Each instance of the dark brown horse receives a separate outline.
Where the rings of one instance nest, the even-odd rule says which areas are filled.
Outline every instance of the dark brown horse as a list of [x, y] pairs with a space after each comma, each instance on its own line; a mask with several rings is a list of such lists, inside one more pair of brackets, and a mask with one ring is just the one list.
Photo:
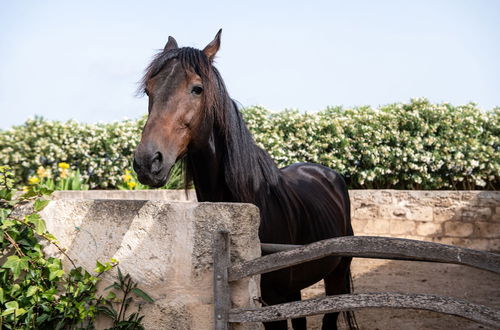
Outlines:
[[[154, 59], [147, 69], [141, 89], [149, 96], [148, 119], [142, 133], [142, 139], [135, 153], [134, 168], [141, 183], [154, 187], [161, 187], [166, 183], [173, 165], [178, 161], [184, 161], [186, 177], [194, 182], [198, 201], [253, 203], [259, 207], [261, 218], [259, 234], [262, 243], [303, 244], [340, 236], [353, 235], [350, 219], [350, 206], [348, 192], [343, 178], [333, 170], [317, 164], [301, 163], [278, 169], [268, 153], [257, 146], [247, 128], [237, 107], [228, 94], [220, 74], [212, 64], [215, 55], [219, 49], [221, 30], [203, 51], [191, 48], [180, 48], [171, 36], [163, 50]], [[324, 279], [326, 295], [350, 293], [350, 258], [329, 257], [323, 259], [262, 275], [261, 282], [262, 300], [269, 305], [287, 302], [301, 299], [300, 290]], [[326, 314], [323, 320], [323, 329], [336, 329], [338, 313]], [[264, 324], [267, 329], [287, 329], [286, 320]], [[294, 329], [306, 329], [306, 319], [292, 319]], [[346, 313], [348, 326], [355, 327], [351, 313]]]

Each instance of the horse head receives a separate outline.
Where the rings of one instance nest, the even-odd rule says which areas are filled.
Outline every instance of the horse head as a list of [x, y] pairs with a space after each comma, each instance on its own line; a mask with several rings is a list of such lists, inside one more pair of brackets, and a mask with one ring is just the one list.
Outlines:
[[154, 59], [147, 69], [140, 89], [149, 97], [148, 112], [148, 118], [142, 133], [141, 140], [135, 152], [133, 166], [141, 183], [154, 187], [161, 187], [167, 182], [170, 171], [176, 161], [183, 158], [189, 149], [199, 147], [208, 140], [213, 122], [213, 116], [207, 115], [217, 101], [215, 72], [212, 63], [220, 45], [221, 29], [214, 38], [202, 51], [187, 47], [179, 48], [174, 38], [170, 36], [164, 48]]

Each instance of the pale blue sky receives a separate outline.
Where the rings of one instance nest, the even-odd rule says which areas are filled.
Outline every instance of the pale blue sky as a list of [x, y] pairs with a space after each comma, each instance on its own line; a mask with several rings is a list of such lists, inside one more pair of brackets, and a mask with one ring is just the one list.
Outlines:
[[30, 116], [41, 115], [49, 119], [103, 122], [137, 117], [146, 113], [146, 99], [135, 97], [136, 84], [154, 52], [163, 47], [169, 35], [173, 35], [181, 46], [204, 47], [213, 37], [219, 28], [223, 28], [222, 44], [216, 63], [232, 96], [245, 106], [262, 105], [272, 110], [295, 108], [305, 111], [318, 111], [329, 105], [378, 105], [408, 100], [412, 97], [426, 97], [435, 102], [448, 101], [458, 105], [474, 100], [481, 108], [489, 109], [500, 104], [500, 1], [217, 1], [13, 1], [0, 0], [0, 129], [23, 123]]

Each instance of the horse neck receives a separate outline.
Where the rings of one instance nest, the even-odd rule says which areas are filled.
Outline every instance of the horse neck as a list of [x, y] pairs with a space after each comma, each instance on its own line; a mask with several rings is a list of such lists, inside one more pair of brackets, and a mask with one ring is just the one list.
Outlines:
[[270, 186], [274, 186], [278, 184], [279, 171], [269, 155], [256, 145], [234, 103], [230, 100], [227, 104], [223, 118], [224, 122], [224, 127], [215, 119], [211, 135], [206, 146], [197, 152], [193, 152], [188, 155], [188, 168], [193, 179], [199, 201], [226, 202], [242, 202], [253, 203], [260, 207], [265, 203], [265, 191], [268, 191]]
[[206, 147], [188, 151], [187, 159], [187, 167], [188, 175], [193, 181], [197, 196], [198, 202], [217, 202], [230, 201], [231, 197], [223, 176], [222, 161], [221, 154], [215, 144], [220, 143], [212, 132]]

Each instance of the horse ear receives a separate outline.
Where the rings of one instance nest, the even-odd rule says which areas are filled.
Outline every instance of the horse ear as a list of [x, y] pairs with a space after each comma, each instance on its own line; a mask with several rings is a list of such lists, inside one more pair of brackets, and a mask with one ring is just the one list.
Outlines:
[[176, 40], [173, 37], [169, 36], [168, 41], [164, 48], [164, 52], [175, 49], [179, 48], [178, 47]]
[[222, 30], [223, 29], [220, 29], [213, 40], [203, 49], [203, 51], [210, 61], [214, 61], [213, 60], [216, 54], [219, 49], [220, 45], [220, 38]]

